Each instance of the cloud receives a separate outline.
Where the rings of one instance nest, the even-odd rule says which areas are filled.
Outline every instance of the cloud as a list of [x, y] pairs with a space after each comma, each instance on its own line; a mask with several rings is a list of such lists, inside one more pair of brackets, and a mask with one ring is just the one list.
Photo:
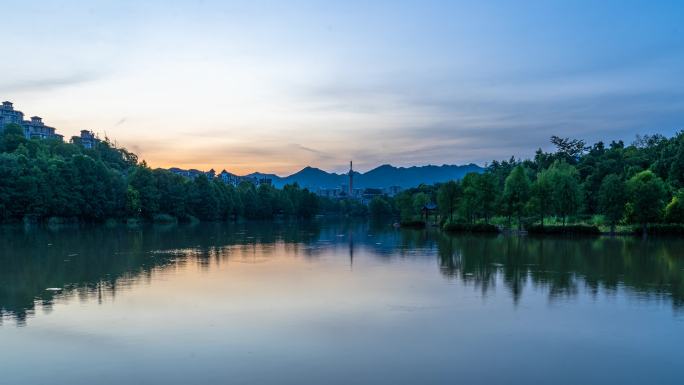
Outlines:
[[30, 91], [38, 91], [43, 92], [93, 81], [101, 77], [92, 73], [84, 72], [64, 76], [46, 77], [41, 79], [37, 79], [3, 82], [0, 79], [0, 92], [5, 93], [16, 93]]

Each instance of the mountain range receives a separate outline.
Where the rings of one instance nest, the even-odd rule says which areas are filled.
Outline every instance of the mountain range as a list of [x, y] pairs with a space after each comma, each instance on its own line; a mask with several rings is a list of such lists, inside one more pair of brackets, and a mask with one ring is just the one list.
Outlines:
[[[415, 187], [422, 183], [431, 184], [459, 179], [471, 172], [481, 173], [484, 169], [476, 164], [460, 165], [445, 165], [439, 166], [433, 165], [405, 167], [397, 167], [386, 164], [364, 173], [354, 172], [353, 188], [382, 188], [392, 186], [399, 186], [403, 188]], [[260, 178], [270, 178], [276, 187], [281, 187], [287, 184], [297, 183], [301, 186], [311, 189], [326, 188], [335, 188], [349, 183], [349, 173], [340, 174], [327, 172], [317, 168], [307, 167], [289, 176], [281, 177], [273, 174], [253, 173], [246, 176]]]

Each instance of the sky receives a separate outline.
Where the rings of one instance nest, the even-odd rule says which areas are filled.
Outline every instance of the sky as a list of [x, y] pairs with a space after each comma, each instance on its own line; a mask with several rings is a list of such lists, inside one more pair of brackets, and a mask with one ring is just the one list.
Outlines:
[[256, 171], [287, 175], [309, 165], [332, 171], [345, 171], [351, 158], [361, 172], [386, 163], [398, 166], [485, 163], [495, 159], [531, 157], [537, 148], [550, 149], [549, 136], [556, 135], [593, 141], [632, 140], [636, 134], [674, 134], [684, 126], [684, 1], [362, 1], [131, 1], [22, 0], [2, 4], [3, 39], [0, 51], [0, 99], [11, 101], [28, 116], [37, 115], [68, 138], [87, 128], [133, 151], [153, 167], [211, 168], [243, 174]]

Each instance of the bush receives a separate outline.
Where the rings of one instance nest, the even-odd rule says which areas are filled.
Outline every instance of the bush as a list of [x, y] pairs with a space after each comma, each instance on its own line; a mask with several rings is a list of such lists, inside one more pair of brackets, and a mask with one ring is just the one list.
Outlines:
[[492, 224], [486, 224], [482, 223], [478, 224], [449, 223], [448, 223], [443, 226], [444, 231], [453, 232], [467, 232], [490, 233], [499, 233], [499, 228]]
[[684, 190], [679, 190], [666, 207], [665, 212], [665, 221], [669, 223], [684, 223]]
[[401, 221], [400, 224], [401, 227], [410, 228], [425, 228], [427, 224], [423, 221], [419, 220], [408, 220], [406, 221]]
[[534, 225], [527, 227], [528, 233], [535, 234], [560, 235], [570, 234], [583, 235], [599, 235], [600, 231], [598, 227], [594, 225], [576, 224], [578, 225], [568, 225], [564, 226], [556, 225], [548, 225], [544, 226], [538, 225]]
[[[684, 224], [676, 223], [678, 224], [649, 224], [647, 227], [647, 234], [652, 235], [671, 235], [684, 236]], [[636, 235], [642, 235], [643, 231], [642, 226], [638, 226], [633, 228], [633, 233]]]

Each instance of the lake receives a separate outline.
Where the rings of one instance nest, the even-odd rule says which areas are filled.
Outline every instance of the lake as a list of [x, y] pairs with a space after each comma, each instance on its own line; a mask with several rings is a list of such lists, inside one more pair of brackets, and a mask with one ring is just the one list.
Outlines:
[[451, 237], [434, 230], [397, 230], [388, 226], [359, 223], [322, 222], [305, 224], [279, 223], [213, 224], [186, 226], [127, 228], [0, 229], [0, 384], [365, 384], [683, 384], [684, 379], [684, 241], [673, 239], [608, 238], [548, 238], [464, 235]]

